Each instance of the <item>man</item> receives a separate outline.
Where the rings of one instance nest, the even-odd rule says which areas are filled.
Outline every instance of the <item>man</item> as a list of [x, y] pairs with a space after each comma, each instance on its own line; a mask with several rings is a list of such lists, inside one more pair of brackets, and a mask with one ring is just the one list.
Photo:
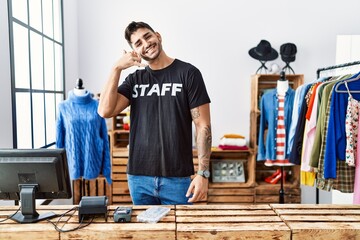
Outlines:
[[[167, 56], [162, 47], [162, 40], [161, 35], [144, 22], [131, 22], [125, 30], [125, 38], [133, 50], [129, 52], [124, 51], [124, 55], [117, 61], [112, 69], [109, 79], [101, 93], [98, 111], [101, 116], [106, 118], [115, 116], [131, 104], [130, 121], [129, 160], [127, 170], [130, 194], [135, 205], [176, 204], [191, 204], [206, 197], [208, 189], [209, 165], [212, 137], [211, 132], [209, 99], [202, 76], [199, 70], [190, 64]], [[192, 150], [192, 121], [196, 128], [196, 139], [199, 163], [199, 170], [192, 182], [190, 177], [194, 172]], [[122, 70], [133, 66], [144, 67], [127, 76], [124, 82], [119, 86], [119, 80]], [[142, 58], [147, 61], [148, 67], [141, 63]]]

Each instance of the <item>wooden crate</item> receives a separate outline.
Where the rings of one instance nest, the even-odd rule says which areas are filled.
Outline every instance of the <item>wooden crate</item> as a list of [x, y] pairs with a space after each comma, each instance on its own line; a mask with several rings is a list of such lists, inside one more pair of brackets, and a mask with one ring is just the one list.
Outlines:
[[129, 188], [128, 187], [127, 176], [126, 172], [128, 160], [128, 149], [126, 148], [114, 148], [112, 155], [112, 177], [113, 181], [112, 188], [112, 198], [113, 204], [132, 204], [132, 200], [130, 194]]
[[[263, 183], [263, 182], [257, 186], [255, 188], [255, 203], [261, 203], [259, 204], [270, 203], [279, 203], [279, 194], [281, 187], [280, 183], [276, 184]], [[283, 184], [284, 198], [284, 202], [287, 203], [300, 203], [301, 201], [301, 188], [297, 186], [294, 187], [292, 184], [285, 184], [284, 186]]]
[[112, 190], [111, 185], [106, 182], [106, 178], [102, 176], [92, 180], [86, 180], [81, 178], [76, 180], [73, 180], [73, 204], [77, 205], [78, 204], [80, 203], [82, 197], [85, 196], [107, 196], [109, 205], [110, 204], [112, 204]]
[[253, 149], [249, 149], [247, 150], [213, 150], [211, 154], [211, 161], [224, 160], [243, 160], [245, 172], [245, 182], [233, 183], [230, 182], [226, 184], [222, 183], [211, 183], [210, 186], [212, 188], [223, 188], [224, 186], [240, 188], [250, 188], [254, 186], [255, 186], [255, 166], [256, 168], [255, 155]]
[[317, 239], [335, 240], [344, 239], [360, 239], [360, 205], [331, 205], [321, 204], [323, 205], [315, 204], [272, 204], [271, 206], [280, 217], [290, 228], [292, 232], [292, 240]]
[[[270, 167], [264, 166], [262, 162], [257, 162], [257, 168], [256, 172], [257, 172], [256, 180], [258, 184], [255, 188], [255, 203], [279, 203], [279, 193], [281, 186], [280, 181], [275, 184], [271, 184], [264, 181], [265, 178], [272, 175], [279, 167]], [[293, 167], [287, 166], [289, 167], [284, 167], [284, 171], [286, 171], [287, 175], [283, 186], [284, 194], [284, 203], [301, 203], [301, 190], [298, 178], [299, 174], [300, 166], [291, 166]]]
[[204, 239], [208, 240], [215, 239], [225, 239], [229, 240], [234, 239], [290, 239], [291, 232], [289, 228], [288, 228], [268, 205], [182, 205], [178, 205], [176, 208], [176, 223], [177, 221], [176, 233], [177, 239]]

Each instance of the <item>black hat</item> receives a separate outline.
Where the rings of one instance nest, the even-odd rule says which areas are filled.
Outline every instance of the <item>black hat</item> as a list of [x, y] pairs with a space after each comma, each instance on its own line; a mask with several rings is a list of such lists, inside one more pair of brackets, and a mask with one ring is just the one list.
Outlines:
[[274, 49], [272, 48], [270, 43], [266, 40], [261, 40], [259, 44], [255, 47], [249, 50], [249, 55], [254, 58], [258, 60], [265, 61], [273, 60], [277, 58], [278, 56], [278, 52]]
[[291, 43], [286, 43], [282, 45], [281, 44], [280, 51], [281, 59], [285, 62], [291, 62], [295, 61], [295, 56], [297, 52], [297, 48], [295, 44]]

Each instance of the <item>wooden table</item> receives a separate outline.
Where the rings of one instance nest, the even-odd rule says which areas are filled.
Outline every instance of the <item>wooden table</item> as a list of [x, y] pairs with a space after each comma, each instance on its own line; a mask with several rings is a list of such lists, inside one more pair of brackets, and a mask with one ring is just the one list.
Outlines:
[[360, 205], [355, 205], [313, 204], [272, 204], [271, 206], [280, 217], [289, 227], [292, 233], [292, 240], [321, 239], [331, 240], [332, 239], [337, 240], [360, 239]]
[[[208, 240], [217, 239], [290, 239], [294, 240], [301, 239], [360, 239], [360, 205], [324, 205], [302, 204], [266, 204], [262, 205], [191, 205], [165, 206], [171, 208], [170, 212], [156, 224], [137, 222], [136, 216], [145, 210], [150, 206], [133, 206], [132, 218], [130, 223], [114, 223], [113, 218], [115, 206], [108, 206], [109, 211], [107, 223], [104, 216], [97, 216], [92, 223], [84, 228], [69, 232], [58, 232], [51, 223], [44, 221], [32, 224], [19, 224], [10, 219], [0, 223], [0, 239], [34, 239], [38, 240], [65, 239], [142, 239], [204, 239]], [[66, 214], [60, 221], [60, 226], [65, 230], [74, 228], [78, 226], [78, 211]], [[37, 206], [37, 212], [42, 213], [51, 211], [59, 214], [63, 214], [74, 206], [53, 205], [49, 206]], [[17, 210], [17, 206], [0, 206], [0, 221]], [[60, 219], [53, 218], [52, 223]]]
[[[113, 219], [113, 214], [116, 206], [108, 206], [109, 212], [107, 222], [105, 220], [105, 216], [97, 216], [90, 225], [78, 230], [69, 232], [57, 232], [52, 224], [46, 221], [42, 221], [34, 224], [21, 224], [17, 223], [12, 220], [7, 220], [0, 224], [0, 240], [21, 239], [48, 240], [57, 239], [65, 240], [72, 239], [91, 239], [95, 240], [106, 239], [137, 239], [141, 240], [148, 239], [175, 239], [176, 230], [174, 206], [166, 206], [172, 209], [169, 213], [156, 224], [137, 222], [136, 216], [150, 206], [133, 206], [132, 218], [130, 223], [115, 223]], [[71, 229], [79, 226], [78, 217], [78, 210], [74, 215], [68, 214], [61, 220], [59, 227], [63, 227], [64, 230]], [[60, 206], [52, 205], [50, 206], [37, 206], [38, 213], [43, 213], [51, 211], [58, 214], [62, 214], [74, 206]], [[16, 211], [17, 207], [10, 207], [0, 207], [0, 222], [5, 216], [10, 215]], [[60, 218], [55, 218], [50, 221], [55, 222]]]

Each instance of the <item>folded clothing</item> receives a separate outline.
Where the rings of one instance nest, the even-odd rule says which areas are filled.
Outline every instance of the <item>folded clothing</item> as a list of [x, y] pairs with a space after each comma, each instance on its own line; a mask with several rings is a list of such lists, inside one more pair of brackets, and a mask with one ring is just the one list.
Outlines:
[[248, 147], [246, 146], [240, 146], [224, 145], [219, 145], [219, 148], [223, 150], [248, 150]]
[[223, 137], [220, 141], [219, 145], [237, 146], [246, 146], [246, 139], [240, 138], [227, 138]]

